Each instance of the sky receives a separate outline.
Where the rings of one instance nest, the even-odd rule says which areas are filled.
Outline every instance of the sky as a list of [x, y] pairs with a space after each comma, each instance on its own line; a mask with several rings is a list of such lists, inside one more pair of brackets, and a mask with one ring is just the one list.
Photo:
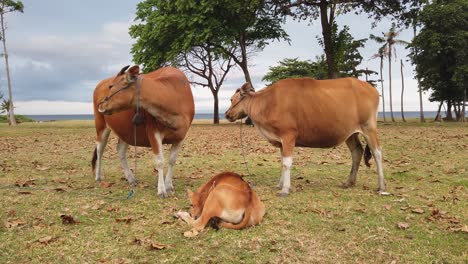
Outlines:
[[[138, 0], [113, 1], [109, 0], [40, 0], [23, 0], [25, 7], [24, 13], [15, 13], [6, 15], [7, 27], [6, 36], [10, 65], [16, 114], [93, 114], [92, 95], [95, 87], [99, 81], [114, 75], [124, 66], [132, 64], [131, 47], [135, 40], [128, 35], [128, 27], [134, 23], [135, 10]], [[250, 70], [254, 86], [258, 90], [267, 84], [261, 80], [270, 67], [277, 65], [279, 61], [285, 58], [313, 59], [323, 53], [315, 37], [322, 34], [318, 20], [312, 23], [289, 20], [283, 25], [291, 40], [290, 44], [284, 41], [274, 41], [262, 51], [250, 58]], [[400, 46], [397, 50], [397, 60], [392, 60], [393, 105], [394, 111], [399, 111], [401, 91], [400, 60], [403, 58], [405, 86], [404, 108], [408, 111], [419, 111], [419, 100], [413, 66], [407, 59], [407, 50]], [[371, 20], [364, 14], [359, 16], [353, 15], [341, 15], [337, 20], [340, 27], [348, 24], [351, 33], [355, 39], [367, 38], [369, 34], [380, 35], [389, 29], [391, 24], [389, 20], [382, 21], [376, 28], [371, 29]], [[229, 99], [235, 90], [245, 82], [242, 73], [238, 69], [230, 72], [225, 83], [219, 93], [221, 113], [229, 106]], [[207, 88], [193, 86], [196, 113], [212, 113], [213, 103], [212, 96]], [[368, 39], [365, 48], [360, 50], [364, 59], [359, 67], [379, 71], [379, 59], [369, 59], [377, 52], [379, 45]], [[8, 95], [5, 67], [2, 59], [0, 63], [0, 90], [4, 95]], [[388, 81], [388, 60], [384, 67], [384, 86], [387, 112], [389, 108]], [[424, 111], [437, 110], [437, 105], [427, 100], [429, 93], [424, 93]], [[410, 42], [413, 34], [411, 29], [401, 31], [399, 38]]]

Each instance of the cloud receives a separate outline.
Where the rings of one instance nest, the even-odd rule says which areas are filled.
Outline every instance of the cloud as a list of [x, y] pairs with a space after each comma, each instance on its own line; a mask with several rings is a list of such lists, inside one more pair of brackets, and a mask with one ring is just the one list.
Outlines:
[[[18, 38], [9, 41], [10, 49], [11, 74], [13, 83], [15, 100], [55, 100], [78, 101], [91, 101], [92, 92], [99, 81], [114, 74], [123, 66], [131, 63], [131, 57], [129, 53], [133, 41], [128, 34], [129, 22], [111, 22], [103, 25], [97, 33], [79, 35], [71, 37], [59, 35], [30, 35], [26, 39]], [[5, 81], [1, 80], [4, 87]]]

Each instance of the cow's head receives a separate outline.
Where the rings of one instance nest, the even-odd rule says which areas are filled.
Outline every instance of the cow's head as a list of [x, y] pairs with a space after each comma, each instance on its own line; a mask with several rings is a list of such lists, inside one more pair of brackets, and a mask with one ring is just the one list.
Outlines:
[[110, 114], [122, 111], [130, 108], [134, 105], [135, 101], [136, 87], [136, 81], [140, 73], [139, 66], [135, 65], [130, 68], [127, 66], [123, 67], [120, 71], [115, 77], [111, 83], [109, 87], [109, 94], [99, 103], [98, 112], [105, 114]]
[[251, 96], [255, 91], [252, 86], [249, 82], [246, 82], [241, 88], [237, 89], [235, 93], [231, 98], [231, 105], [229, 109], [225, 112], [225, 116], [230, 122], [234, 122], [236, 120], [241, 119], [247, 116], [245, 104], [245, 98]]
[[199, 193], [195, 192], [190, 191], [192, 190], [187, 189], [187, 194], [191, 203], [189, 212], [192, 217], [192, 218], [197, 219], [201, 214], [204, 204]]

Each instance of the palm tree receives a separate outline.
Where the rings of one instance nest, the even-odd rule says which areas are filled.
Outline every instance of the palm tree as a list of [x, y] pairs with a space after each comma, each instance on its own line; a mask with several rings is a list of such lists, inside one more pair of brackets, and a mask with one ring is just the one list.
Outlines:
[[384, 90], [383, 81], [383, 76], [382, 72], [383, 68], [383, 63], [384, 57], [386, 57], [388, 56], [388, 52], [385, 44], [384, 46], [380, 47], [377, 53], [372, 56], [371, 59], [380, 58], [380, 78], [381, 88], [382, 100], [383, 114], [384, 122], [386, 122], [385, 102]]
[[402, 86], [401, 93], [401, 114], [403, 122], [406, 122], [404, 115], [403, 98], [404, 100], [404, 84], [403, 67], [404, 66], [402, 60], [403, 59], [400, 59], [401, 69], [400, 67], [401, 73]]
[[393, 116], [392, 95], [392, 69], [391, 64], [392, 56], [392, 52], [393, 50], [396, 54], [396, 50], [394, 46], [395, 44], [400, 45], [408, 45], [409, 43], [405, 41], [396, 39], [397, 36], [401, 33], [402, 29], [398, 30], [397, 31], [396, 25], [397, 24], [393, 23], [390, 29], [387, 33], [382, 32], [383, 37], [379, 37], [372, 34], [370, 35], [370, 39], [371, 39], [379, 43], [383, 43], [385, 44], [381, 47], [386, 47], [388, 50], [389, 72], [389, 82], [390, 104], [390, 109], [392, 122], [395, 122], [394, 115]]

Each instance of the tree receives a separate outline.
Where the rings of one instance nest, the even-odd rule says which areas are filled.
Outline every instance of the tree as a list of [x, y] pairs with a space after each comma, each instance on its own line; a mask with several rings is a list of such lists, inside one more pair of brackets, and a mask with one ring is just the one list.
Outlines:
[[352, 12], [356, 14], [366, 13], [371, 17], [375, 19], [373, 26], [384, 17], [391, 15], [396, 19], [403, 21], [407, 21], [407, 14], [415, 4], [425, 0], [373, 1], [351, 0], [310, 0], [306, 1], [298, 0], [271, 0], [272, 5], [276, 7], [276, 10], [284, 15], [289, 15], [297, 19], [305, 19], [313, 21], [319, 18], [321, 23], [324, 48], [328, 70], [328, 78], [336, 78], [339, 72], [336, 66], [335, 50], [337, 49], [333, 41], [333, 26], [335, 23], [337, 15]]
[[374, 54], [371, 58], [371, 59], [378, 58], [380, 59], [380, 76], [381, 90], [382, 104], [383, 110], [383, 114], [384, 122], [386, 122], [385, 100], [384, 86], [383, 83], [384, 81], [382, 72], [383, 70], [383, 64], [384, 58], [388, 56], [388, 50], [386, 46], [384, 45], [378, 49], [378, 53]]
[[439, 0], [425, 6], [419, 16], [419, 20], [422, 24], [422, 28], [420, 32], [414, 39], [412, 43], [411, 58], [416, 67], [417, 78], [421, 80], [420, 84], [422, 89], [431, 92], [429, 101], [447, 102], [447, 115], [446, 119], [451, 120], [452, 107], [455, 111], [457, 119], [461, 120], [465, 91], [468, 81], [468, 53], [466, 49], [466, 43], [468, 43], [468, 36], [467, 32], [468, 24], [468, 2], [461, 0]]
[[[363, 74], [365, 70], [358, 70], [357, 67], [362, 61], [363, 58], [359, 52], [359, 48], [363, 48], [365, 43], [368, 39], [363, 39], [355, 40], [349, 32], [349, 26], [344, 26], [342, 30], [338, 31], [338, 26], [335, 21], [332, 28], [332, 40], [334, 48], [333, 54], [334, 60], [335, 65], [333, 67], [337, 72], [337, 77], [357, 77]], [[323, 47], [325, 47], [325, 42], [323, 38], [318, 38], [319, 44]]]
[[397, 30], [395, 22], [393, 23], [390, 29], [387, 33], [382, 32], [383, 37], [379, 37], [372, 34], [369, 37], [379, 43], [383, 44], [382, 48], [387, 48], [388, 52], [389, 72], [389, 90], [390, 106], [390, 110], [392, 122], [396, 122], [395, 121], [393, 113], [392, 94], [392, 69], [391, 65], [392, 57], [392, 51], [396, 52], [394, 45], [408, 45], [409, 43], [403, 40], [395, 39], [403, 29]]
[[[146, 0], [138, 4], [136, 18], [142, 22], [130, 28], [130, 35], [138, 40], [132, 49], [135, 62], [143, 64], [146, 72], [171, 63], [179, 54], [189, 51], [194, 47], [202, 46], [207, 44], [216, 48], [216, 52], [221, 52], [232, 59], [242, 69], [246, 82], [252, 82], [248, 68], [248, 54], [261, 50], [273, 40], [278, 39], [288, 39], [287, 35], [281, 27], [282, 18], [273, 16], [271, 8], [262, 0], [251, 0], [232, 1], [228, 0], [212, 1], [201, 1], [197, 3], [187, 0], [166, 1], [162, 0]], [[241, 53], [231, 53], [233, 47], [238, 47]]]
[[403, 64], [402, 59], [400, 59], [400, 63], [401, 67], [400, 66], [401, 76], [402, 85], [401, 94], [401, 114], [403, 122], [406, 122], [404, 115], [404, 106], [403, 102], [404, 98], [404, 83], [403, 68]]
[[21, 1], [5, 0], [0, 0], [0, 12], [1, 34], [1, 38], [3, 45], [4, 51], [3, 55], [5, 59], [6, 71], [8, 86], [9, 99], [8, 100], [9, 105], [8, 109], [9, 109], [8, 113], [10, 122], [8, 122], [12, 125], [16, 125], [16, 121], [14, 113], [12, 90], [11, 79], [10, 74], [7, 48], [6, 43], [6, 29], [5, 14], [13, 12], [18, 11], [22, 13], [24, 9], [24, 6]]
[[267, 81], [271, 84], [279, 80], [287, 78], [304, 77], [311, 77], [317, 79], [327, 79], [327, 74], [325, 60], [324, 56], [320, 56], [322, 57], [317, 57], [315, 62], [311, 62], [310, 60], [302, 61], [298, 60], [298, 58], [291, 59], [287, 58], [279, 62], [279, 66], [269, 67], [269, 70], [262, 80]]
[[[213, 124], [219, 124], [219, 104], [218, 93], [230, 69], [235, 65], [233, 62], [231, 57], [221, 56], [214, 52], [214, 48], [209, 46], [204, 46], [202, 47], [195, 47], [190, 51], [179, 55], [177, 61], [178, 66], [187, 70], [197, 76], [199, 80], [192, 80], [191, 82], [198, 85], [209, 88], [214, 98], [214, 113]], [[230, 52], [234, 53], [237, 51], [233, 50]]]

